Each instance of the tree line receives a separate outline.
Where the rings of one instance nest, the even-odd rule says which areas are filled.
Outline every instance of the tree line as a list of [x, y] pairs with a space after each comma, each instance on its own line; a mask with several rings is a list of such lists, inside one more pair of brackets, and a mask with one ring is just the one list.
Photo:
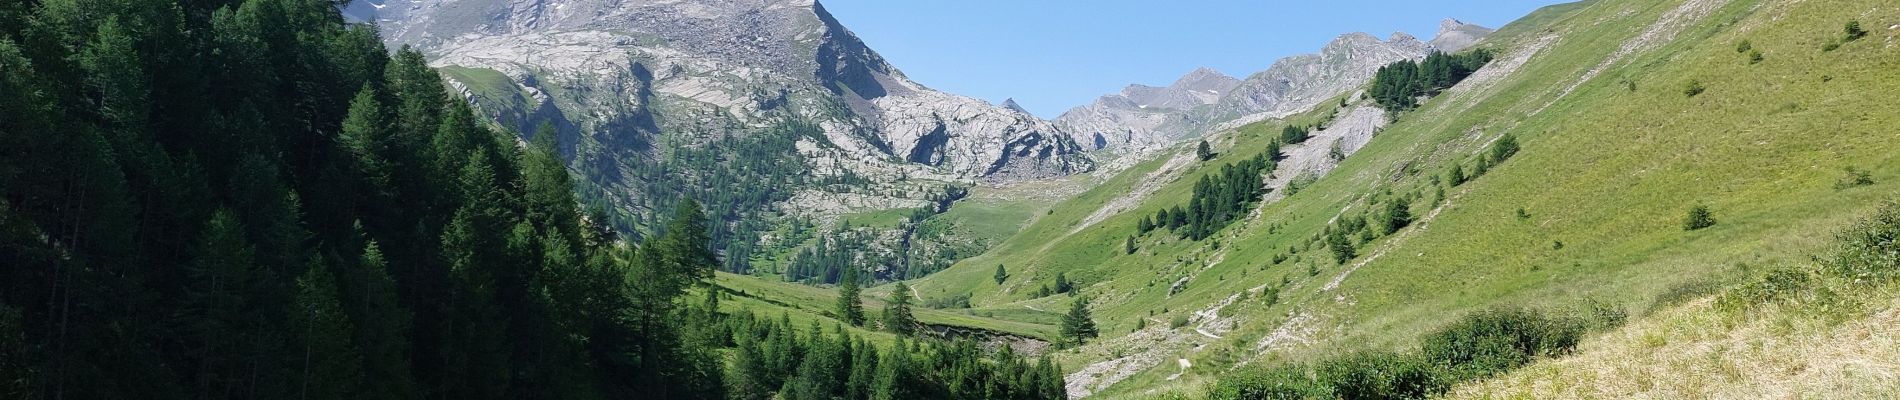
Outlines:
[[1375, 74], [1374, 79], [1366, 94], [1383, 108], [1395, 112], [1407, 111], [1417, 107], [1419, 98], [1434, 96], [1460, 82], [1492, 60], [1494, 56], [1489, 50], [1480, 49], [1456, 54], [1447, 54], [1434, 51], [1421, 61], [1403, 60], [1380, 68]]
[[[1264, 186], [1262, 175], [1274, 168], [1275, 164], [1268, 154], [1276, 154], [1279, 147], [1277, 141], [1269, 150], [1244, 161], [1224, 165], [1217, 174], [1203, 175], [1194, 186], [1192, 196], [1185, 209], [1179, 206], [1161, 210], [1151, 219], [1145, 215], [1137, 223], [1137, 233], [1142, 236], [1158, 228], [1165, 228], [1184, 238], [1195, 240], [1204, 239], [1251, 212], [1251, 206], [1260, 199]], [[1133, 250], [1132, 238], [1127, 246]]]

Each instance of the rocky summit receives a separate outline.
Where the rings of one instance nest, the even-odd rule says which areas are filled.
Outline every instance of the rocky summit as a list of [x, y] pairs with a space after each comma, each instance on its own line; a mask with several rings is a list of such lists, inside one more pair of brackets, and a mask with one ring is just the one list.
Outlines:
[[1340, 36], [1315, 54], [1302, 54], [1281, 59], [1267, 69], [1239, 80], [1205, 68], [1189, 73], [1165, 89], [1133, 84], [1118, 94], [1105, 95], [1093, 103], [1070, 110], [1056, 121], [1072, 135], [1075, 141], [1093, 149], [1166, 145], [1214, 130], [1225, 129], [1308, 110], [1323, 101], [1344, 95], [1370, 81], [1378, 68], [1400, 60], [1423, 58], [1432, 51], [1453, 52], [1467, 47], [1492, 31], [1483, 27], [1447, 20], [1438, 37], [1429, 44], [1405, 33], [1394, 33], [1386, 41], [1365, 33], [1353, 33]]
[[[582, 170], [626, 170], [635, 160], [659, 158], [674, 145], [693, 146], [745, 137], [784, 121], [810, 121], [822, 134], [796, 138], [797, 148], [811, 178], [865, 182], [885, 200], [868, 200], [867, 208], [910, 205], [925, 192], [908, 187], [913, 182], [963, 183], [1054, 177], [1089, 170], [1092, 164], [1056, 125], [1008, 107], [935, 91], [907, 78], [811, 0], [396, 0], [370, 5], [390, 44], [412, 46], [427, 55], [476, 106], [502, 125], [527, 132], [545, 121], [558, 126], [563, 147]], [[623, 192], [611, 178], [600, 182], [607, 193]]]

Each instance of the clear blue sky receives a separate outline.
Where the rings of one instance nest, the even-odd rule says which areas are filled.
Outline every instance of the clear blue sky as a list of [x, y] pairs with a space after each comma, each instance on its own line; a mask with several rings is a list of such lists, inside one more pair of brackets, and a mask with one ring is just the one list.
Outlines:
[[999, 102], [1012, 97], [1031, 111], [1047, 119], [1132, 83], [1164, 86], [1193, 69], [1206, 66], [1240, 78], [1268, 67], [1274, 60], [1290, 55], [1314, 52], [1342, 33], [1365, 32], [1384, 38], [1393, 32], [1406, 32], [1427, 41], [1436, 33], [1439, 21], [1449, 17], [1495, 29], [1538, 8], [1568, 0], [1174, 0], [819, 0], [834, 16], [915, 81], [939, 90]]

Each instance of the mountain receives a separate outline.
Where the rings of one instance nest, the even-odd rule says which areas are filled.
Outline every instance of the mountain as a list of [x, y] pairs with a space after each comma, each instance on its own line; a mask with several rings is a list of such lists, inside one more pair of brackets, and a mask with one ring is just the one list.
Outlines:
[[[1369, 96], [1352, 96], [1274, 118], [1205, 133], [1206, 153], [1190, 145], [1159, 146], [1152, 159], [1100, 172], [1099, 184], [1052, 205], [991, 250], [909, 284], [924, 296], [967, 295], [968, 314], [1051, 327], [1074, 301], [1086, 302], [1103, 334], [1057, 354], [1073, 397], [1120, 399], [1275, 396], [1399, 398], [1655, 398], [1812, 396], [1826, 398], [1883, 397], [1893, 386], [1880, 362], [1900, 352], [1900, 342], [1886, 340], [1900, 311], [1892, 235], [1900, 231], [1893, 195], [1900, 185], [1900, 147], [1891, 130], [1900, 114], [1868, 107], [1900, 98], [1900, 61], [1892, 50], [1900, 29], [1886, 2], [1863, 0], [1596, 0], [1548, 6], [1465, 46], [1488, 49], [1496, 57], [1447, 57], [1389, 68], [1437, 73], [1479, 66], [1462, 80], [1419, 82], [1429, 74], [1387, 74], [1384, 86], [1363, 80], [1332, 93], [1401, 86], [1420, 100], [1417, 107], [1387, 113]], [[1458, 356], [1495, 350], [1462, 345], [1496, 340], [1523, 348], [1479, 357]], [[1288, 127], [1321, 127], [1296, 144], [1284, 143]], [[1274, 81], [1277, 72], [1257, 74], [1228, 96]], [[1287, 109], [1284, 102], [1249, 104], [1250, 110]], [[1433, 47], [1396, 36], [1416, 53]], [[1065, 285], [1072, 295], [1043, 289]]]
[[1143, 144], [1160, 144], [1180, 138], [1181, 134], [1196, 124], [1190, 114], [1198, 108], [1213, 104], [1239, 84], [1239, 80], [1208, 68], [1201, 68], [1183, 76], [1167, 87], [1154, 87], [1142, 85], [1130, 85], [1120, 93], [1103, 96], [1090, 105], [1075, 108], [1058, 117], [1056, 123], [1068, 129], [1078, 142], [1091, 149], [1100, 149], [1112, 145]]
[[1167, 144], [1214, 130], [1231, 129], [1246, 124], [1311, 109], [1320, 102], [1345, 95], [1369, 81], [1378, 68], [1399, 60], [1422, 58], [1432, 51], [1455, 52], [1471, 45], [1490, 33], [1489, 29], [1447, 19], [1438, 37], [1430, 45], [1404, 33], [1394, 33], [1387, 41], [1361, 32], [1343, 35], [1326, 45], [1319, 53], [1292, 56], [1277, 61], [1270, 68], [1238, 80], [1205, 68], [1194, 71], [1164, 89], [1134, 84], [1119, 93], [1103, 96], [1093, 103], [1070, 110], [1055, 121], [1073, 135], [1075, 141], [1091, 149], [1128, 146], [1141, 147]]
[[1441, 21], [1439, 33], [1430, 41], [1431, 46], [1438, 51], [1449, 53], [1455, 53], [1469, 47], [1495, 31], [1492, 29], [1449, 18]]
[[1090, 169], [1090, 162], [1057, 126], [1027, 114], [976, 99], [938, 92], [908, 79], [812, 0], [531, 0], [396, 0], [377, 6], [377, 18], [392, 45], [412, 45], [428, 55], [482, 111], [505, 126], [528, 132], [542, 121], [555, 123], [576, 166], [599, 180], [600, 191], [622, 203], [638, 203], [639, 185], [615, 177], [676, 150], [751, 137], [784, 120], [814, 125], [817, 134], [793, 137], [798, 152], [793, 170], [812, 179], [860, 183], [848, 190], [819, 185], [785, 188], [796, 199], [825, 198], [851, 209], [916, 208], [936, 185], [1058, 177]]

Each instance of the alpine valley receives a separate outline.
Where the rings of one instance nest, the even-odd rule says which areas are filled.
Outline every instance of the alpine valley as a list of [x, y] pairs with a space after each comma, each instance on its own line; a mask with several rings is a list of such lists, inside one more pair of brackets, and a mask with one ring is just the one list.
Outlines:
[[1496, 29], [1444, 18], [1430, 37], [1349, 32], [1241, 77], [1200, 67], [1163, 86], [1132, 84], [1045, 120], [1011, 99], [996, 103], [934, 89], [907, 76], [814, 0], [0, 0], [0, 399], [161, 399], [920, 399], [1891, 398], [1900, 389], [1900, 20], [1900, 4], [1879, 0], [1587, 0], [1546, 6]]

